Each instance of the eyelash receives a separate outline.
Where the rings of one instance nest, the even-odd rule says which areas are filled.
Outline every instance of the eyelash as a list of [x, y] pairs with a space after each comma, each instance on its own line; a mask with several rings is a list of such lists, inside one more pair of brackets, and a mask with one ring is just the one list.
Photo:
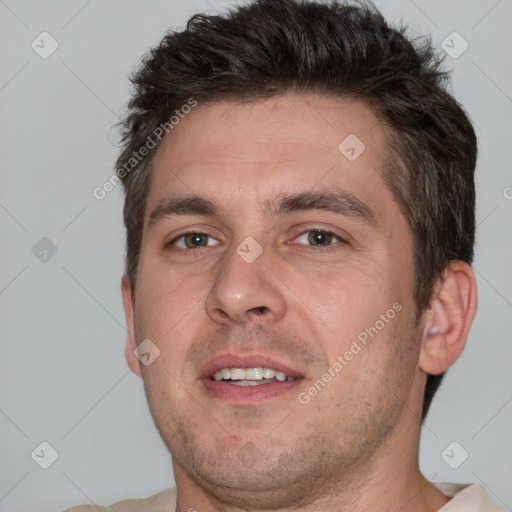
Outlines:
[[[300, 232], [294, 239], [298, 238], [310, 232], [320, 232], [337, 239], [341, 245], [349, 245], [348, 241], [339, 235], [329, 230], [318, 228], [312, 228]], [[205, 232], [197, 231], [189, 231], [178, 236], [165, 244], [165, 248], [171, 248], [175, 243], [177, 241], [188, 235], [194, 234], [203, 235], [214, 239], [214, 237]], [[325, 246], [305, 244], [309, 247], [313, 247], [319, 252], [323, 253], [328, 251], [338, 244], [332, 243]], [[177, 248], [174, 250], [183, 251], [187, 251], [203, 249], [209, 246], [198, 246], [195, 248]]]

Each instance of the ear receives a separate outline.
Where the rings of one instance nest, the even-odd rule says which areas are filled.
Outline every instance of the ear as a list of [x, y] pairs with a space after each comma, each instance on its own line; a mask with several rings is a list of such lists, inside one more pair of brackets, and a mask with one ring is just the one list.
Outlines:
[[135, 335], [134, 316], [134, 297], [131, 285], [128, 276], [124, 275], [121, 283], [123, 303], [124, 307], [127, 329], [127, 338], [125, 348], [125, 356], [128, 366], [136, 375], [141, 376], [141, 372], [140, 361], [135, 356], [134, 352], [137, 346]]
[[433, 299], [424, 314], [425, 318], [421, 349], [418, 364], [419, 368], [426, 373], [436, 375], [443, 373], [458, 359], [464, 349], [469, 330], [476, 311], [477, 304], [476, 281], [473, 271], [467, 263], [457, 260], [450, 263], [434, 286]]

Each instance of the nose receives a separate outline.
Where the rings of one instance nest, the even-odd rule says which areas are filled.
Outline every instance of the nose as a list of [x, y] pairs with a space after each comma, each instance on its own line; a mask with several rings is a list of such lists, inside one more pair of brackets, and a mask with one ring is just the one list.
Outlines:
[[234, 323], [243, 324], [251, 321], [258, 322], [265, 322], [269, 324], [279, 321], [286, 314], [286, 302], [280, 281], [275, 277], [276, 268], [271, 270], [271, 258], [266, 249], [255, 261], [248, 262], [233, 248], [225, 257], [217, 272], [215, 281], [206, 298], [205, 307], [208, 316], [217, 323], [222, 324]]

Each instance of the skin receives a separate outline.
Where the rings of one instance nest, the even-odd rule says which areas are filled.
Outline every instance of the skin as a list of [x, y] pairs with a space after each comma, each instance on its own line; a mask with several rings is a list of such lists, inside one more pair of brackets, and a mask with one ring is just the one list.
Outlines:
[[[299, 510], [310, 511], [436, 511], [449, 500], [419, 472], [418, 459], [421, 410], [426, 373], [443, 373], [461, 354], [476, 307], [476, 286], [471, 268], [463, 262], [453, 261], [435, 287], [430, 307], [417, 319], [412, 293], [414, 277], [411, 229], [382, 178], [388, 131], [362, 101], [290, 94], [252, 103], [225, 100], [195, 107], [164, 139], [157, 153], [147, 204], [138, 278], [134, 291], [125, 275], [121, 283], [128, 330], [126, 357], [131, 370], [143, 377], [147, 398], [156, 425], [172, 456], [178, 495], [177, 511]], [[259, 404], [234, 405], [211, 395], [198, 377], [207, 360], [226, 350], [236, 354], [264, 353], [278, 359], [304, 376], [294, 390]], [[334, 186], [349, 192], [375, 211], [375, 226], [355, 217], [316, 209], [270, 216], [261, 205], [280, 193], [333, 190]], [[397, 303], [402, 309], [305, 405], [298, 400], [350, 347], [353, 340]], [[192, 194], [207, 197], [219, 205], [218, 216], [183, 215], [164, 218], [149, 227], [149, 215], [158, 204], [173, 194]], [[133, 352], [137, 344], [148, 338], [160, 349], [160, 356], [149, 366], [141, 365]], [[337, 147], [351, 133], [365, 143], [365, 149], [355, 161], [349, 161]], [[260, 257], [248, 264], [235, 250], [250, 235], [263, 248]], [[333, 231], [347, 242], [327, 238], [325, 250], [307, 236], [313, 228]], [[181, 235], [194, 229], [206, 234], [203, 247], [186, 249]]]

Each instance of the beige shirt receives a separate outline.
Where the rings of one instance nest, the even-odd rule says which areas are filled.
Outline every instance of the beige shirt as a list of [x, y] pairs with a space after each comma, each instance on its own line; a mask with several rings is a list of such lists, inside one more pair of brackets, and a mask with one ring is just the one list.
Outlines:
[[[489, 498], [484, 489], [480, 484], [462, 484], [436, 483], [432, 483], [447, 496], [452, 498], [448, 503], [441, 508], [438, 512], [501, 512], [500, 508]], [[63, 512], [174, 512], [176, 504], [176, 488], [171, 488], [145, 499], [131, 499], [118, 502], [108, 507], [100, 507], [93, 505], [86, 505], [73, 507]]]

